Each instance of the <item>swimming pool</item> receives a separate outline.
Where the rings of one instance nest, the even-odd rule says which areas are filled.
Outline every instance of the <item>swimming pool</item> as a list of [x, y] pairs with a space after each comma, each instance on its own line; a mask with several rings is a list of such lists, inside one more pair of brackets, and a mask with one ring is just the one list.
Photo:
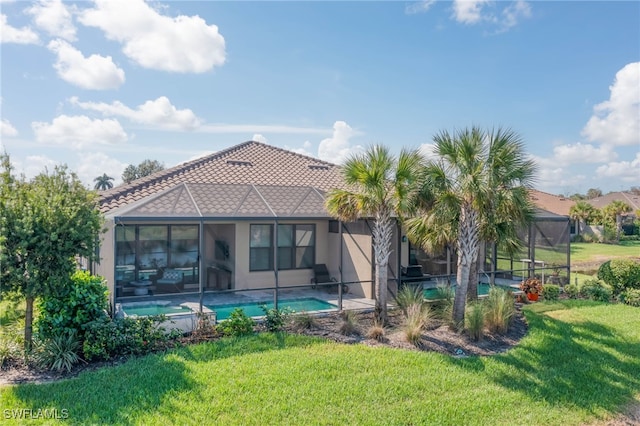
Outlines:
[[[216, 312], [216, 320], [222, 320], [227, 319], [235, 308], [242, 308], [246, 315], [250, 317], [264, 316], [264, 312], [261, 307], [265, 303], [268, 309], [274, 308], [273, 302], [247, 302], [241, 303], [218, 305], [204, 305], [209, 309]], [[337, 306], [328, 302], [318, 299], [310, 297], [306, 298], [283, 300], [279, 300], [278, 307], [280, 309], [288, 308], [296, 312], [307, 312], [337, 309]]]
[[[427, 288], [423, 292], [425, 299], [434, 300], [438, 298], [438, 288]], [[479, 283], [477, 288], [478, 296], [484, 296], [488, 295], [491, 287], [488, 283]], [[500, 285], [494, 285], [497, 287], [507, 290], [514, 291], [518, 291], [519, 289], [508, 286]], [[452, 288], [455, 292], [455, 285], [451, 285]]]
[[187, 307], [178, 305], [156, 304], [151, 303], [146, 305], [130, 306], [123, 305], [122, 309], [126, 316], [130, 316], [134, 315], [139, 316], [163, 315], [180, 314], [190, 314], [194, 312]]

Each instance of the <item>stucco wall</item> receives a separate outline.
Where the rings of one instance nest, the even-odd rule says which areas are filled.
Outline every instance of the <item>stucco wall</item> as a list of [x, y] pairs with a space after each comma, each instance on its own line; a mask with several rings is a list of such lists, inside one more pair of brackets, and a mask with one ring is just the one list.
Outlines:
[[110, 219], [106, 219], [105, 224], [106, 231], [101, 236], [100, 253], [99, 251], [100, 261], [94, 265], [94, 274], [99, 275], [105, 278], [109, 292], [109, 299], [113, 307], [115, 302], [114, 297], [115, 293], [114, 270], [114, 259], [115, 255], [114, 242], [114, 222]]

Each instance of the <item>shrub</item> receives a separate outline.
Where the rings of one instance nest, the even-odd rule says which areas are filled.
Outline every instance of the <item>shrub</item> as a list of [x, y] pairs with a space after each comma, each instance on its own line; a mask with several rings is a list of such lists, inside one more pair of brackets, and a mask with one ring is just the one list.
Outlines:
[[485, 306], [483, 302], [477, 301], [468, 304], [465, 315], [466, 329], [469, 335], [473, 340], [477, 341], [481, 340], [484, 334], [485, 320]]
[[424, 302], [424, 296], [422, 286], [415, 286], [405, 285], [399, 290], [395, 299], [398, 306], [403, 312], [406, 316], [407, 307], [413, 304], [420, 303]]
[[609, 302], [612, 294], [610, 289], [604, 286], [603, 283], [598, 280], [586, 280], [580, 289], [580, 294], [584, 297], [588, 298], [595, 301]]
[[223, 334], [227, 336], [240, 336], [250, 334], [252, 334], [255, 323], [253, 319], [247, 316], [243, 309], [238, 307], [232, 311], [228, 319], [221, 322], [218, 326], [218, 330]]
[[636, 307], [640, 307], [640, 289], [626, 289], [618, 296], [618, 300], [623, 303]]
[[76, 271], [71, 278], [71, 284], [60, 294], [44, 297], [39, 304], [40, 315], [35, 323], [41, 340], [46, 340], [56, 336], [74, 334], [82, 341], [84, 337], [86, 324], [106, 316], [107, 303], [107, 288], [102, 277], [92, 275], [85, 271]]
[[341, 315], [342, 321], [340, 327], [340, 333], [344, 335], [348, 335], [357, 334], [358, 330], [357, 329], [357, 315], [355, 311], [344, 310]]
[[80, 342], [75, 333], [75, 332], [51, 336], [40, 342], [36, 345], [36, 350], [35, 354], [36, 360], [40, 365], [46, 368], [58, 371], [66, 370], [70, 372], [74, 365], [80, 361], [78, 353], [81, 347]]
[[633, 288], [640, 289], [640, 263], [630, 259], [613, 259], [602, 264], [598, 271], [598, 278], [600, 279], [613, 288], [614, 292], [617, 294], [628, 288]]
[[19, 359], [22, 353], [22, 345], [19, 338], [22, 335], [16, 330], [9, 330], [10, 327], [4, 326], [2, 332], [0, 335], [0, 368], [4, 367], [7, 362]]
[[279, 309], [273, 308], [269, 309], [266, 304], [259, 305], [265, 314], [265, 318], [264, 323], [267, 330], [271, 332], [275, 332], [282, 331], [287, 320], [292, 312], [289, 308]]
[[429, 309], [425, 311], [424, 304], [412, 304], [407, 307], [407, 311], [402, 328], [408, 342], [418, 346], [422, 335], [422, 331], [425, 325], [425, 320], [429, 314]]
[[293, 325], [296, 330], [308, 330], [314, 328], [316, 325], [316, 320], [314, 316], [306, 312], [301, 313], [294, 316], [292, 321]]
[[177, 337], [176, 332], [167, 333], [166, 329], [159, 325], [167, 319], [162, 315], [157, 316], [137, 317], [138, 318], [129, 317], [112, 319], [108, 317], [101, 318], [88, 324], [86, 328], [85, 339], [83, 345], [83, 353], [86, 360], [96, 360], [100, 359], [107, 360], [117, 356], [126, 355], [142, 355], [163, 348], [170, 341]]
[[438, 284], [437, 289], [437, 301], [434, 305], [435, 311], [435, 315], [442, 320], [447, 323], [451, 323], [453, 310], [454, 299], [455, 293], [452, 287], [446, 284]]
[[560, 287], [557, 285], [552, 284], [548, 284], [544, 286], [543, 295], [544, 299], [550, 301], [557, 301], [559, 298], [560, 291]]
[[376, 321], [369, 329], [367, 333], [367, 337], [371, 339], [373, 339], [380, 342], [384, 341], [385, 337], [385, 329], [383, 325]]
[[580, 287], [576, 284], [570, 284], [564, 287], [564, 291], [570, 299], [577, 299], [580, 295]]
[[507, 332], [512, 319], [515, 314], [515, 301], [512, 293], [506, 290], [493, 286], [489, 291], [488, 297], [485, 301], [486, 305], [486, 322], [489, 329], [493, 332], [503, 334]]

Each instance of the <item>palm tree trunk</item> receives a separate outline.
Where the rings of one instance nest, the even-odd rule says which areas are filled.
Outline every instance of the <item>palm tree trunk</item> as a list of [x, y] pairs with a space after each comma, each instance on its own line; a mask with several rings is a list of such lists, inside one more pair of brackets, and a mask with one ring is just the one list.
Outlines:
[[463, 204], [461, 211], [458, 240], [458, 257], [457, 286], [454, 299], [453, 320], [455, 328], [460, 328], [464, 326], [464, 318], [472, 264], [476, 261], [479, 247], [479, 238], [478, 215], [469, 204]]
[[616, 214], [616, 241], [619, 242], [622, 228], [622, 215], [620, 214]]
[[391, 243], [393, 232], [393, 222], [391, 216], [391, 212], [382, 210], [376, 214], [376, 220], [372, 230], [373, 245], [375, 260], [375, 296], [376, 300], [375, 307], [375, 318], [382, 324], [387, 324], [387, 294], [388, 264], [391, 252]]

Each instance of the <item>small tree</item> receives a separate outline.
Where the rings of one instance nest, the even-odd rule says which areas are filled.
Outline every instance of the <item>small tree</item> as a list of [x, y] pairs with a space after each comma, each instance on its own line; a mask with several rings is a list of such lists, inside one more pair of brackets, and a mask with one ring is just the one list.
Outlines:
[[135, 180], [143, 177], [148, 176], [154, 173], [165, 169], [164, 164], [156, 160], [152, 160], [146, 159], [137, 166], [133, 165], [127, 166], [122, 175], [123, 183], [129, 183]]
[[585, 201], [579, 201], [572, 206], [569, 211], [569, 215], [571, 219], [577, 221], [577, 234], [579, 235], [581, 232], [582, 223], [584, 223], [586, 226], [595, 214], [595, 208], [590, 204]]
[[602, 209], [605, 220], [607, 224], [615, 224], [616, 236], [616, 241], [619, 241], [622, 230], [622, 214], [628, 213], [632, 211], [632, 208], [628, 204], [623, 201], [619, 200], [615, 200], [607, 205]]
[[29, 182], [12, 177], [9, 156], [5, 154], [1, 156], [2, 170], [0, 176], [0, 231], [2, 266], [0, 273], [1, 292], [14, 290], [26, 298], [25, 327], [25, 346], [28, 351], [31, 347], [33, 315], [33, 306], [36, 298], [48, 295], [55, 295], [69, 285], [71, 275], [76, 267], [76, 257], [83, 257], [93, 261], [100, 231], [102, 226], [102, 218], [97, 208], [97, 195], [85, 187], [75, 174], [68, 172], [66, 166], [57, 166], [51, 175], [46, 172], [39, 175]]
[[603, 195], [602, 191], [598, 188], [591, 188], [587, 191], [586, 198], [588, 199], [592, 199], [600, 197]]

